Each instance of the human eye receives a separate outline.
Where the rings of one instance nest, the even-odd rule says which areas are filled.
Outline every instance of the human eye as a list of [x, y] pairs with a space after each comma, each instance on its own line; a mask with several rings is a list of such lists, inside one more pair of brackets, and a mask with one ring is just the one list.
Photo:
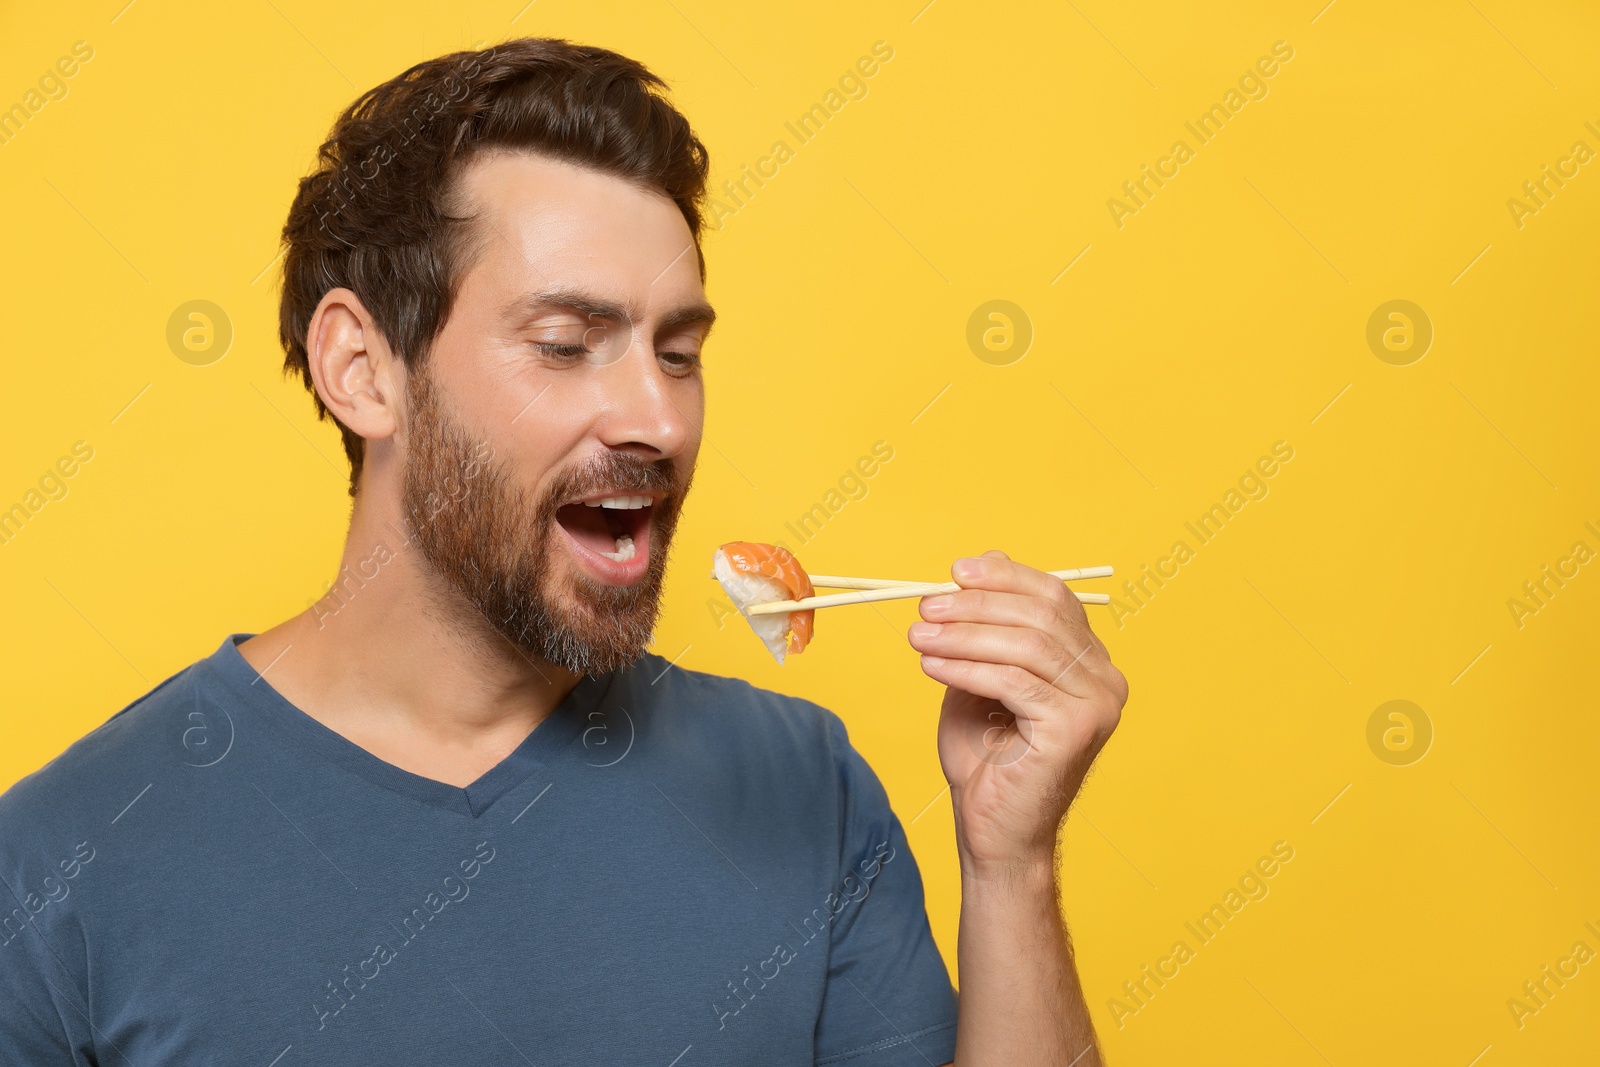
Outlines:
[[532, 345], [543, 355], [561, 358], [573, 358], [587, 354], [588, 350], [583, 343], [556, 343], [535, 341]]
[[667, 364], [670, 371], [681, 376], [687, 376], [703, 366], [700, 355], [696, 353], [679, 351], [663, 351], [658, 354], [658, 359]]
[[528, 343], [542, 356], [567, 361], [592, 355], [607, 345], [608, 329], [604, 322], [573, 319], [542, 323], [533, 331]]
[[657, 358], [667, 369], [669, 373], [679, 377], [687, 377], [703, 367], [702, 353], [706, 329], [696, 325], [676, 327], [657, 339]]

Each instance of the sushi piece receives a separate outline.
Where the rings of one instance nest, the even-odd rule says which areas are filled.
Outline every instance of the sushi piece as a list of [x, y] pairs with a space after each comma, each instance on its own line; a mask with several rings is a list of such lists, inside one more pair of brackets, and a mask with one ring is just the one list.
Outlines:
[[715, 576], [729, 597], [780, 664], [784, 663], [785, 653], [800, 653], [810, 641], [814, 617], [813, 610], [750, 616], [746, 609], [759, 604], [800, 599], [814, 595], [814, 589], [810, 579], [795, 557], [783, 547], [761, 543], [733, 542], [720, 546], [714, 554], [713, 569]]

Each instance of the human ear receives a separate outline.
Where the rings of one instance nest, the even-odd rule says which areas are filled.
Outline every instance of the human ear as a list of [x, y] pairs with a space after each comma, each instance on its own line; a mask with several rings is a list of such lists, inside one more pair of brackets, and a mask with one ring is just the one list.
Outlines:
[[309, 324], [306, 345], [307, 357], [316, 390], [324, 405], [339, 422], [368, 441], [390, 438], [399, 426], [404, 371], [366, 307], [352, 290], [341, 287], [324, 294]]

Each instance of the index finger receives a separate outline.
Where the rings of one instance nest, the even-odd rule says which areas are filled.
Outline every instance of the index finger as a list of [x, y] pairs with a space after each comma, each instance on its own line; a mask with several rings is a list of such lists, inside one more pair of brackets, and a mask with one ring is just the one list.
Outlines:
[[964, 557], [953, 562], [951, 571], [952, 577], [962, 588], [975, 588], [1037, 596], [1047, 599], [1063, 608], [1069, 616], [1086, 623], [1087, 619], [1081, 603], [1069, 592], [1062, 580], [1041, 570], [1012, 560], [1000, 550], [991, 550], [978, 557]]

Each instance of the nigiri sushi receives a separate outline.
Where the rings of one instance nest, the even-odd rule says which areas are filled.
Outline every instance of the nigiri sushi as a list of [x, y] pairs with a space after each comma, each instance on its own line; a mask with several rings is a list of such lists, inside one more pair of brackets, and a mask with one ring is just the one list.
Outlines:
[[814, 618], [813, 610], [750, 616], [746, 609], [759, 604], [801, 599], [815, 594], [811, 580], [792, 553], [779, 546], [761, 543], [733, 542], [720, 546], [714, 554], [713, 571], [722, 588], [780, 664], [784, 662], [785, 653], [800, 653], [810, 641]]

